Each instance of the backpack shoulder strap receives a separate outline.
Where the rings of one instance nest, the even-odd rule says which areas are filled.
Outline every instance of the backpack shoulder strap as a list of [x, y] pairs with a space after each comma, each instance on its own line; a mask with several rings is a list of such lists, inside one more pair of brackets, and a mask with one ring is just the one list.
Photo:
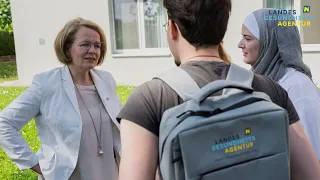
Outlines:
[[198, 85], [197, 84], [188, 73], [181, 68], [177, 67], [175, 67], [173, 68], [168, 70], [155, 77], [155, 78], [160, 79], [170, 86], [181, 98], [185, 101], [189, 99], [200, 89]]
[[[250, 87], [252, 86], [252, 83], [254, 76], [253, 72], [239, 66], [235, 64], [231, 63], [226, 80], [240, 82]], [[240, 90], [234, 89], [228, 88], [230, 89], [225, 89], [223, 90], [223, 94], [233, 94], [239, 91]]]

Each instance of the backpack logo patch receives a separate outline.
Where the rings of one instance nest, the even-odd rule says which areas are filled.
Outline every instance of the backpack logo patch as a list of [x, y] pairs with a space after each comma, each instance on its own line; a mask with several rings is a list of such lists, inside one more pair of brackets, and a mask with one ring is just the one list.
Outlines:
[[223, 150], [225, 154], [228, 154], [245, 150], [250, 149], [253, 147], [256, 140], [256, 137], [253, 135], [251, 135], [251, 128], [246, 128], [243, 134], [241, 133], [242, 135], [239, 134], [233, 135], [226, 137], [220, 138], [219, 140], [215, 140], [215, 145], [212, 146], [211, 149], [214, 152]]
[[245, 131], [245, 135], [250, 135], [251, 133], [251, 128], [246, 128]]

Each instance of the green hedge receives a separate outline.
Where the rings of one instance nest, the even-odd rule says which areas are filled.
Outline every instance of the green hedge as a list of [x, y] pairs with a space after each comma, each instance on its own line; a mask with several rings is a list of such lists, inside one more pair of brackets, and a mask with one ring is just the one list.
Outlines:
[[12, 32], [4, 31], [0, 31], [0, 56], [15, 55], [15, 54], [14, 37]]
[[12, 32], [12, 25], [11, 8], [10, 1], [8, 0], [0, 0], [0, 30], [4, 30], [7, 31]]

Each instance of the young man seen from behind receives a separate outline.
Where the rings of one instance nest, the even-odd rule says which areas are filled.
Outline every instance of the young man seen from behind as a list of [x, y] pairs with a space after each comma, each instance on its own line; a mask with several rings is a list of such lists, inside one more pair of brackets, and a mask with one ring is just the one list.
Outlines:
[[[197, 83], [201, 87], [213, 81], [226, 78], [230, 65], [222, 60], [219, 56], [218, 47], [224, 36], [227, 28], [229, 16], [231, 11], [231, 0], [164, 0], [164, 6], [167, 10], [169, 19], [166, 27], [169, 46], [175, 61], [175, 64], [187, 72]], [[158, 165], [159, 128], [161, 119], [164, 112], [169, 109], [182, 103], [183, 101], [167, 84], [158, 79], [153, 79], [141, 85], [134, 90], [130, 96], [126, 104], [118, 116], [118, 120], [121, 120], [121, 134], [122, 150], [120, 168], [120, 180], [150, 180], [155, 178]], [[310, 144], [303, 130], [299, 121], [299, 117], [286, 92], [275, 82], [263, 76], [255, 75], [253, 81], [252, 86], [255, 91], [263, 92], [270, 96], [271, 100], [288, 111], [290, 125], [289, 130], [291, 171], [292, 179], [320, 179], [320, 175], [319, 164]]]

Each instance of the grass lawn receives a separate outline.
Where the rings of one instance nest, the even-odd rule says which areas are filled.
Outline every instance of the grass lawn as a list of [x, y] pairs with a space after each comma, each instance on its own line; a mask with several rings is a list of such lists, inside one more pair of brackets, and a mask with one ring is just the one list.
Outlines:
[[[32, 170], [21, 171], [18, 169], [0, 148], [0, 180], [37, 180], [37, 174], [31, 171]], [[2, 111], [6, 106], [23, 92], [27, 87], [0, 87], [0, 111]], [[38, 150], [40, 143], [37, 137], [37, 133], [34, 121], [32, 119], [20, 132], [26, 140], [29, 145], [34, 152]], [[117, 89], [118, 96], [124, 105], [129, 95], [134, 88], [135, 87], [122, 86], [118, 86]]]
[[0, 62], [0, 83], [6, 81], [16, 80], [18, 79], [17, 74], [17, 70], [16, 63], [14, 62]]

